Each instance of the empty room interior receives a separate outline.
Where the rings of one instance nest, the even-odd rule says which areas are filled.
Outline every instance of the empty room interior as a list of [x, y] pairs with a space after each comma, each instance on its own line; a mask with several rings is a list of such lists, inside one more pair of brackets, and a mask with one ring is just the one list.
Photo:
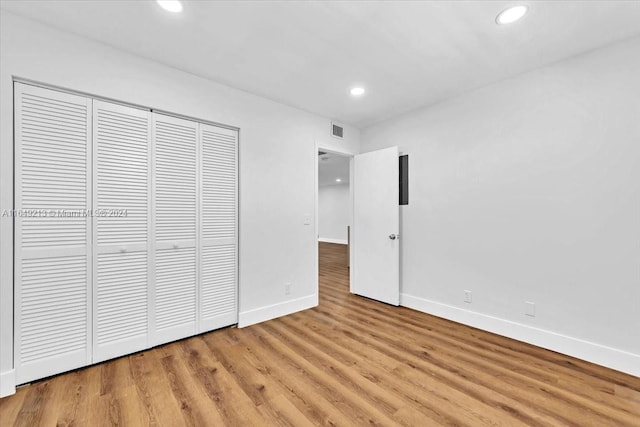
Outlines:
[[572, 1], [390, 1], [0, 0], [0, 426], [373, 426], [640, 426], [640, 0]]

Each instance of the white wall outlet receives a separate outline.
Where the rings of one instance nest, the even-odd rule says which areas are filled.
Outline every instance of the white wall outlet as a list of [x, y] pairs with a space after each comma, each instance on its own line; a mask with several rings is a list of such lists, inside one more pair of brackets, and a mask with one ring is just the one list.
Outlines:
[[291, 290], [292, 284], [290, 282], [286, 282], [285, 285], [285, 295], [289, 295], [291, 294]]
[[536, 315], [535, 303], [527, 301], [526, 303], [525, 301], [525, 313], [526, 315], [531, 317], [535, 317]]
[[472, 303], [472, 291], [468, 290], [464, 290], [464, 302], [467, 303]]

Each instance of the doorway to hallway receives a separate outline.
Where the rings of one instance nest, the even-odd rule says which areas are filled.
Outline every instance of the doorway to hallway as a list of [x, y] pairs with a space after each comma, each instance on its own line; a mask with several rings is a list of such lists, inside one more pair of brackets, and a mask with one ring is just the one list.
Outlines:
[[323, 275], [326, 280], [335, 279], [345, 286], [345, 291], [349, 292], [349, 231], [352, 221], [352, 202], [350, 166], [351, 160], [350, 156], [324, 151], [318, 151], [318, 208], [317, 212], [318, 222], [318, 229], [319, 282], [323, 281]]

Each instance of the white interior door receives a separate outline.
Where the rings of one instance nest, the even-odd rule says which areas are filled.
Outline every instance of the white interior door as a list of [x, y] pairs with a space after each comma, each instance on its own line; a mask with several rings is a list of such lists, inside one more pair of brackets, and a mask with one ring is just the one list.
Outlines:
[[16, 382], [19, 384], [86, 365], [91, 361], [91, 329], [89, 303], [91, 299], [91, 230], [87, 213], [91, 203], [91, 133], [91, 99], [22, 84], [15, 84], [15, 207], [18, 213], [15, 219], [15, 352]]
[[237, 323], [237, 149], [238, 131], [208, 125], [200, 124], [201, 158], [200, 233], [200, 257], [199, 298], [199, 332], [204, 332]]
[[394, 305], [399, 305], [399, 164], [397, 146], [354, 156], [353, 185], [353, 249], [351, 263], [351, 292], [363, 296]]
[[94, 216], [93, 224], [94, 246], [93, 363], [144, 349], [148, 347], [148, 312], [149, 266], [151, 177], [150, 169], [151, 115], [149, 111], [95, 100], [93, 104], [94, 182]]
[[198, 136], [198, 123], [178, 118], [152, 113], [153, 124], [155, 160], [154, 165], [154, 199], [155, 243], [154, 302], [152, 324], [154, 346], [196, 334], [197, 304], [196, 228], [198, 163], [197, 158]]

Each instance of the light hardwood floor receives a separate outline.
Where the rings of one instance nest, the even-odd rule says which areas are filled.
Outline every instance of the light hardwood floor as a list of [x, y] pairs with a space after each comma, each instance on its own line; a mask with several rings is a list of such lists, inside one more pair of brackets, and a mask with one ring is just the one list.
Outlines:
[[228, 328], [48, 379], [17, 390], [17, 394], [0, 400], [0, 425], [34, 426], [167, 425], [220, 426], [405, 425], [418, 426], [455, 425], [640, 426], [640, 379], [549, 351], [404, 308], [396, 308], [349, 294], [345, 246], [320, 244], [320, 307], [242, 329]]

